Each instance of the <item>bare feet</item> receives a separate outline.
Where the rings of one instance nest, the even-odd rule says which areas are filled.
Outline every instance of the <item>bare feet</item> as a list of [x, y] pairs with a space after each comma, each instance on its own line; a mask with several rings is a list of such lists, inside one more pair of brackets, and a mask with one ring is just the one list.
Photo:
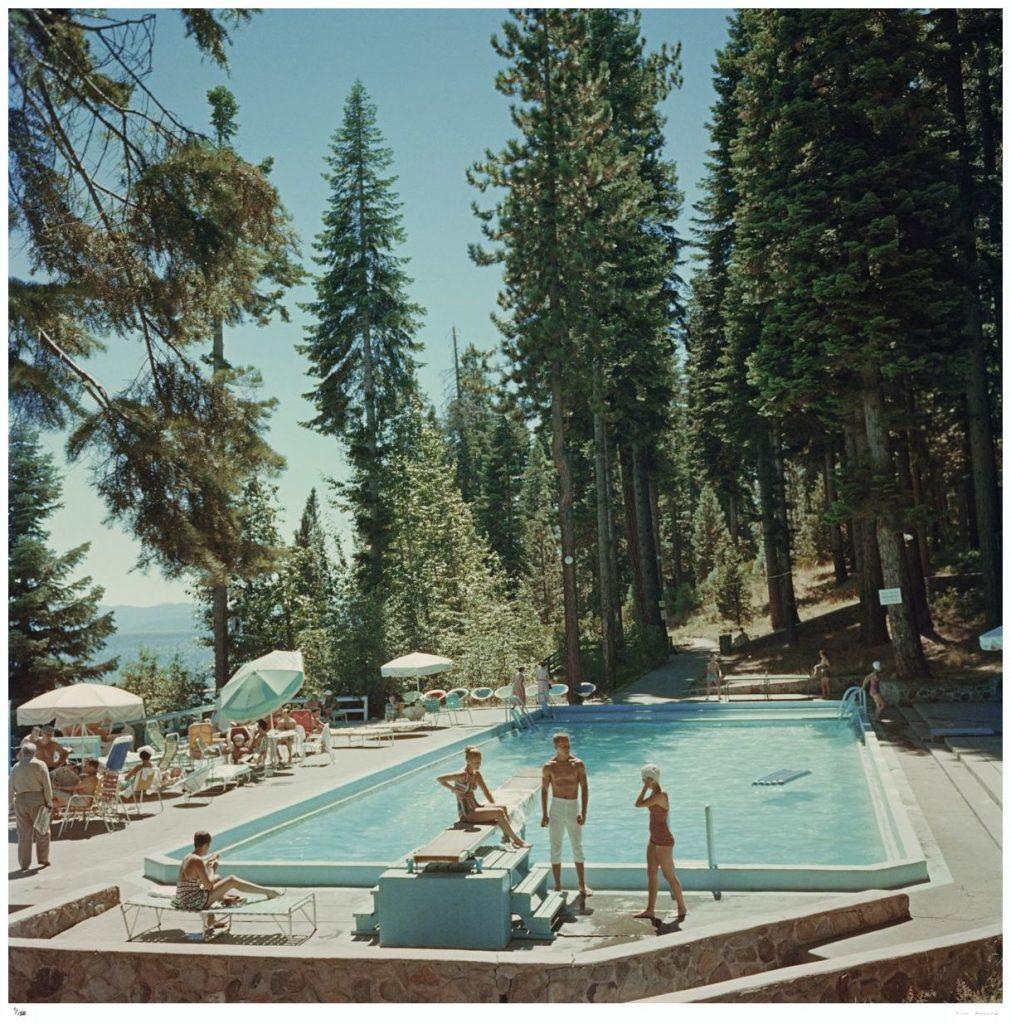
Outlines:
[[682, 921], [686, 918], [687, 914], [687, 908], [683, 906], [678, 908], [677, 920]]
[[583, 897], [587, 897], [593, 895], [593, 891], [588, 887], [584, 885], [579, 891], [580, 895]]
[[532, 843], [525, 841], [521, 839], [517, 839], [512, 842], [513, 848], [528, 848], [532, 847]]
[[633, 915], [633, 918], [638, 919], [655, 919], [655, 912], [651, 909], [647, 909]]

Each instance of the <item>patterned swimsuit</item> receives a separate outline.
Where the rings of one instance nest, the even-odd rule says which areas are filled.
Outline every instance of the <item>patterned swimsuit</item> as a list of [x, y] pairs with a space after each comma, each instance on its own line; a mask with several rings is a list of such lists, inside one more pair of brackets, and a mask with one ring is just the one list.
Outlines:
[[474, 782], [469, 776], [465, 781], [453, 783], [456, 796], [458, 816], [462, 820], [479, 807], [474, 792]]
[[184, 878], [177, 883], [177, 888], [172, 907], [179, 910], [198, 911], [206, 909], [210, 900], [210, 893], [201, 887], [199, 880], [190, 878]]

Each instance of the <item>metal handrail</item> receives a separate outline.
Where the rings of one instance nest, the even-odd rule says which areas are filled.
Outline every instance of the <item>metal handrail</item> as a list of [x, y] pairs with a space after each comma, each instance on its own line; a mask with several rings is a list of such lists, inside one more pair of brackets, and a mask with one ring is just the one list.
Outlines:
[[850, 686], [843, 695], [838, 711], [838, 719], [850, 718], [856, 713], [866, 716], [867, 708], [867, 699], [865, 690], [860, 686]]

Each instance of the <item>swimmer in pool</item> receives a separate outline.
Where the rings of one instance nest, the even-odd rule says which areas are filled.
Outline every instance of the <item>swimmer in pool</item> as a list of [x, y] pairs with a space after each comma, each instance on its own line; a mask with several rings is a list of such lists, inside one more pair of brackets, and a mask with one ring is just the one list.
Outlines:
[[[465, 769], [461, 772], [439, 776], [436, 781], [453, 792], [456, 798], [459, 820], [463, 822], [482, 824], [494, 824], [500, 827], [506, 840], [518, 848], [531, 847], [515, 831], [509, 821], [508, 811], [504, 806], [493, 803], [494, 799], [480, 772], [482, 756], [477, 747], [466, 747], [465, 752]], [[490, 803], [482, 805], [477, 802], [476, 793], [479, 789]]]

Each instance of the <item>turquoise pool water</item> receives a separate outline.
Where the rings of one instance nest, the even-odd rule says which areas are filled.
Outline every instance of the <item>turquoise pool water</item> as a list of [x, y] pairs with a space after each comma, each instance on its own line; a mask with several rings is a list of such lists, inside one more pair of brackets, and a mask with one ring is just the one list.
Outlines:
[[[857, 741], [849, 728], [836, 720], [741, 722], [727, 720], [681, 721], [668, 719], [659, 721], [578, 723], [567, 725], [574, 753], [586, 762], [590, 781], [590, 802], [584, 844], [589, 863], [627, 863], [642, 860], [647, 836], [647, 813], [632, 806], [639, 789], [639, 767], [650, 761], [660, 764], [671, 803], [670, 825], [677, 839], [675, 858], [706, 860], [704, 805], [713, 806], [717, 861], [722, 864], [871, 864], [887, 858], [870, 796]], [[408, 853], [455, 819], [453, 796], [434, 781], [436, 775], [456, 769], [462, 755], [452, 757], [230, 848], [227, 857], [245, 861], [299, 861], [388, 862]], [[540, 725], [529, 731], [496, 737], [482, 743], [485, 777], [493, 790], [522, 767], [541, 764], [550, 755], [553, 727]], [[810, 775], [781, 787], [753, 787], [753, 779], [783, 767], [810, 769]], [[528, 817], [525, 837], [534, 843], [533, 860], [547, 861], [547, 831], [539, 827], [539, 812]]]

